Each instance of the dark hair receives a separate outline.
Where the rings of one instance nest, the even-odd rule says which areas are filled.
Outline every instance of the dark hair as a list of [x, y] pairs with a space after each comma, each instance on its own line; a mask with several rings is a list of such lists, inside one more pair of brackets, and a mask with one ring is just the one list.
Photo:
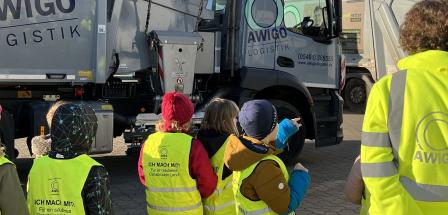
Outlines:
[[406, 15], [405, 20], [401, 27], [400, 36], [400, 43], [404, 50], [411, 54], [413, 54], [429, 50], [437, 50], [448, 51], [448, 21], [447, 17], [448, 11], [448, 0], [424, 0], [414, 5], [410, 11]]

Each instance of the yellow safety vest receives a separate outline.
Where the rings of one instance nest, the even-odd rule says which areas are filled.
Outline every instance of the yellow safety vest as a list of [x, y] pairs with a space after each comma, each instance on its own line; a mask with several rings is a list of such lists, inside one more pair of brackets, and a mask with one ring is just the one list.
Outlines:
[[189, 161], [192, 137], [182, 133], [169, 133], [157, 132], [148, 137], [144, 145], [142, 159], [144, 175], [145, 175], [147, 190], [146, 189], [147, 208], [148, 214], [156, 214], [160, 215], [169, 214], [192, 214], [203, 215], [203, 210], [200, 193], [197, 188], [196, 180], [192, 179], [189, 172]]
[[369, 214], [400, 215], [404, 214], [419, 215], [428, 214], [435, 215], [448, 214], [448, 52], [432, 50], [416, 54], [403, 59], [399, 63], [400, 72], [387, 76], [376, 83], [372, 89], [365, 114], [363, 129], [361, 152], [361, 168], [364, 181], [371, 195], [370, 202]]
[[236, 214], [235, 203], [235, 198], [234, 193], [232, 188], [233, 176], [228, 176], [224, 181], [222, 178], [224, 167], [224, 155], [229, 139], [226, 140], [226, 141], [217, 152], [211, 159], [211, 163], [218, 178], [217, 188], [212, 195], [203, 201], [204, 207], [204, 215], [229, 215]]
[[285, 165], [282, 160], [277, 157], [273, 155], [269, 155], [250, 166], [242, 171], [234, 171], [233, 174], [234, 175], [233, 182], [233, 187], [235, 195], [236, 205], [236, 211], [238, 215], [267, 215], [271, 214], [273, 215], [278, 214], [273, 211], [269, 207], [265, 202], [261, 200], [257, 201], [253, 201], [247, 198], [240, 192], [240, 188], [243, 180], [250, 176], [257, 166], [261, 161], [270, 160], [276, 161], [279, 165], [285, 177], [286, 181], [290, 180], [289, 179], [289, 175]]
[[35, 159], [29, 174], [27, 203], [31, 215], [39, 215], [43, 214], [48, 215], [84, 215], [85, 211], [83, 201], [81, 194], [84, 185], [90, 171], [93, 166], [102, 166], [97, 162], [85, 154], [72, 159], [53, 159], [47, 156], [40, 157]]
[[12, 162], [5, 157], [3, 156], [1, 156], [0, 159], [0, 166], [4, 164], [14, 164]]

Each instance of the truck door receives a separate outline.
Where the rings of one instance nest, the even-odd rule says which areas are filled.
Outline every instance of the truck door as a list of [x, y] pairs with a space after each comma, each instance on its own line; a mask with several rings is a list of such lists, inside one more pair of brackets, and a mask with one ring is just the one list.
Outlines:
[[284, 19], [277, 27], [279, 35], [276, 39], [276, 44], [275, 49], [276, 53], [275, 60], [275, 69], [281, 71], [294, 75], [300, 81], [307, 87], [327, 88], [336, 89], [339, 87], [339, 57], [338, 40], [330, 37], [329, 21], [328, 17], [329, 11], [325, 0], [284, 0], [283, 4], [278, 4], [277, 7], [282, 7]]
[[[245, 53], [245, 60], [243, 63], [244, 66], [266, 71], [275, 69], [275, 48], [276, 38], [280, 35], [277, 26], [280, 26], [283, 18], [283, 8], [277, 6], [282, 4], [282, 0], [247, 0], [242, 3], [244, 9], [243, 13], [246, 18], [241, 21], [245, 23], [241, 25], [244, 29], [244, 37], [245, 39], [243, 43], [246, 50]], [[270, 76], [275, 75], [275, 73], [269, 72], [265, 72]]]

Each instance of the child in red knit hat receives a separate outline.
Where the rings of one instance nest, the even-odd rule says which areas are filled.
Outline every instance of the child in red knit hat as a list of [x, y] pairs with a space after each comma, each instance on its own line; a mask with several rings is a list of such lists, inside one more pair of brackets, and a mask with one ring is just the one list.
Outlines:
[[147, 208], [148, 214], [163, 214], [169, 212], [172, 214], [203, 214], [203, 210], [201, 199], [210, 196], [215, 190], [217, 181], [217, 177], [213, 171], [206, 151], [200, 141], [192, 138], [188, 133], [190, 129], [192, 116], [194, 111], [193, 105], [189, 98], [180, 93], [170, 92], [163, 97], [162, 106], [162, 120], [157, 124], [156, 128], [157, 132], [149, 136], [142, 147], [138, 164], [138, 169], [141, 183], [147, 187], [146, 192]]

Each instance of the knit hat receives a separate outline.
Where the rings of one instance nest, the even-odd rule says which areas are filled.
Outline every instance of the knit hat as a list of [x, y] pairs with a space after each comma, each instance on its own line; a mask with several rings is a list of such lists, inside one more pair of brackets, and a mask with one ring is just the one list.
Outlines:
[[66, 104], [57, 108], [52, 119], [51, 134], [51, 150], [50, 154], [59, 158], [71, 158], [79, 155], [88, 153], [94, 140], [95, 140], [97, 127], [97, 119], [93, 110], [90, 106], [82, 104]]
[[253, 100], [245, 103], [244, 104], [239, 114], [239, 122], [242, 128], [247, 135], [256, 139], [261, 140], [270, 134], [275, 128], [277, 124], [277, 113], [275, 107], [269, 101], [265, 100]]
[[176, 121], [179, 125], [183, 125], [187, 123], [191, 120], [194, 111], [194, 107], [192, 103], [188, 97], [181, 93], [173, 92], [169, 92], [164, 95], [162, 103], [162, 115], [165, 125], [165, 129], [171, 130], [171, 124]]

